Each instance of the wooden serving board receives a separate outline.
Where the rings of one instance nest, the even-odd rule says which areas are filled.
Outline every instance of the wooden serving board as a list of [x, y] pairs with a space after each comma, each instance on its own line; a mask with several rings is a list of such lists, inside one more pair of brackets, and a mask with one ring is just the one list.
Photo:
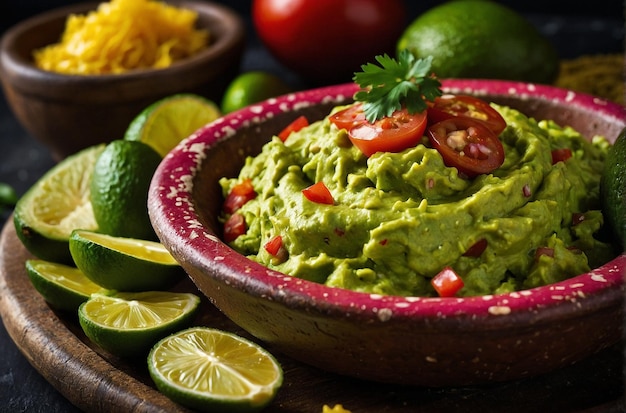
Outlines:
[[[330, 405], [341, 404], [353, 413], [376, 412], [468, 412], [505, 411], [510, 412], [549, 411], [570, 412], [621, 411], [624, 407], [624, 386], [621, 365], [623, 355], [620, 346], [613, 347], [575, 365], [535, 379], [476, 387], [439, 389], [407, 387], [361, 381], [324, 372], [286, 357], [266, 346], [274, 354], [284, 368], [284, 383], [276, 398], [266, 412], [289, 412], [320, 413], [324, 404]], [[118, 358], [92, 344], [83, 334], [75, 314], [57, 312], [50, 308], [30, 283], [24, 267], [25, 261], [32, 257], [20, 243], [10, 218], [2, 231], [0, 242], [0, 314], [10, 336], [31, 364], [74, 405], [88, 412], [184, 412], [188, 410], [171, 401], [156, 390], [148, 374], [145, 359], [130, 360]], [[195, 323], [233, 332], [254, 340], [204, 299], [201, 311]], [[185, 279], [175, 288], [202, 295], [189, 280]]]

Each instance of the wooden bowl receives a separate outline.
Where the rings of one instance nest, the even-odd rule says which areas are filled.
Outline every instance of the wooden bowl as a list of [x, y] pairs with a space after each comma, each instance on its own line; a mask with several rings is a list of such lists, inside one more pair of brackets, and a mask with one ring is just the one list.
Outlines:
[[[568, 365], [619, 341], [623, 335], [626, 252], [593, 271], [556, 284], [507, 294], [464, 298], [424, 298], [374, 295], [333, 288], [273, 271], [237, 253], [220, 240], [221, 228], [218, 218], [223, 200], [218, 178], [237, 176], [246, 156], [257, 154], [264, 143], [297, 116], [303, 114], [311, 120], [323, 118], [332, 106], [350, 101], [356, 88], [350, 84], [302, 92], [267, 101], [228, 115], [196, 132], [167, 155], [154, 176], [149, 196], [149, 212], [157, 234], [199, 288], [217, 307], [242, 328], [291, 357], [328, 371], [370, 380], [424, 386], [463, 386], [531, 377]], [[552, 87], [501, 81], [448, 80], [443, 82], [446, 91], [476, 94], [495, 102], [509, 105], [535, 118], [549, 118], [575, 127], [587, 137], [601, 133], [613, 141], [625, 125], [625, 108], [603, 100]]]
[[53, 10], [28, 19], [7, 30], [3, 36], [0, 48], [0, 73], [5, 94], [11, 109], [26, 130], [50, 149], [55, 157], [59, 159], [90, 145], [122, 138], [130, 121], [152, 102], [173, 94], [187, 92], [196, 93], [215, 100], [220, 99], [227, 85], [237, 72], [245, 43], [245, 29], [242, 19], [231, 9], [211, 2], [190, 0], [172, 0], [173, 5], [194, 10], [198, 13], [197, 27], [208, 29], [212, 37], [212, 42], [206, 50], [163, 69], [133, 71], [124, 74], [75, 76], [40, 70], [33, 65], [32, 51], [58, 41], [65, 27], [65, 22], [69, 13], [82, 14], [95, 9], [99, 3], [82, 3]]

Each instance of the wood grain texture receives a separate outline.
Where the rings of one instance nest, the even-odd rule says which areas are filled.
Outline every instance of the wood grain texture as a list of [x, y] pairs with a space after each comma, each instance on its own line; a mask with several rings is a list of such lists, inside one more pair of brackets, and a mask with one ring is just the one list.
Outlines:
[[[383, 385], [334, 375], [297, 362], [267, 347], [274, 353], [284, 369], [285, 381], [274, 402], [266, 409], [270, 412], [321, 412], [324, 404], [341, 404], [355, 413], [384, 412], [468, 412], [505, 411], [509, 412], [548, 411], [572, 412], [619, 411], [625, 407], [621, 346], [617, 345], [575, 365], [536, 379], [464, 388], [424, 388]], [[188, 412], [182, 407], [172, 402], [155, 389], [149, 377], [144, 359], [130, 360], [118, 358], [93, 345], [83, 334], [74, 314], [56, 312], [50, 308], [30, 283], [24, 267], [25, 260], [32, 257], [20, 244], [10, 219], [3, 229], [0, 241], [0, 313], [9, 335], [31, 364], [74, 405], [88, 412]], [[196, 323], [231, 331], [249, 339], [253, 339], [205, 300]], [[185, 279], [176, 289], [199, 293], [189, 280]]]

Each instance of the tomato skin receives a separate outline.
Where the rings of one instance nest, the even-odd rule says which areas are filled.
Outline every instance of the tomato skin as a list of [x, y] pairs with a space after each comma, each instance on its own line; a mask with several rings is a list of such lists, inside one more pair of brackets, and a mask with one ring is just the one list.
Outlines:
[[276, 235], [268, 241], [265, 243], [264, 247], [267, 252], [273, 256], [278, 256], [279, 252], [283, 245], [282, 239], [282, 235]]
[[377, 152], [399, 152], [410, 147], [416, 146], [420, 141], [426, 128], [427, 122], [426, 111], [416, 114], [409, 114], [405, 108], [394, 112], [391, 117], [386, 117], [373, 123], [365, 121], [357, 123], [348, 130], [348, 136], [350, 140], [362, 153], [368, 157]]
[[406, 6], [402, 0], [253, 0], [251, 10], [252, 21], [257, 34], [263, 43], [280, 62], [297, 73], [309, 78], [326, 81], [335, 80], [349, 81], [355, 71], [359, 70], [361, 65], [372, 60], [376, 55], [387, 53], [391, 55], [395, 54], [395, 43], [402, 33], [406, 23]]
[[334, 203], [334, 199], [332, 195], [326, 186], [322, 181], [320, 181], [302, 190], [303, 194], [309, 201], [322, 204], [333, 205]]
[[338, 127], [336, 128], [349, 130], [354, 127], [362, 123], [366, 122], [365, 114], [361, 103], [355, 103], [342, 110], [335, 113], [329, 117], [330, 121]]
[[223, 235], [224, 241], [228, 243], [233, 241], [241, 235], [245, 234], [247, 229], [246, 225], [245, 220], [242, 214], [238, 213], [234, 213], [227, 220], [224, 225]]
[[551, 152], [552, 159], [552, 163], [553, 165], [559, 162], [564, 162], [568, 159], [572, 157], [572, 153], [571, 149], [567, 148], [562, 148], [560, 149], [556, 149]]
[[253, 187], [250, 179], [245, 179], [245, 180], [235, 185], [227, 196], [224, 202], [223, 207], [223, 211], [228, 214], [232, 214], [240, 208], [246, 203], [257, 196], [256, 192]]
[[502, 165], [504, 161], [504, 150], [502, 144], [495, 133], [489, 129], [482, 123], [466, 117], [453, 117], [437, 123], [427, 128], [430, 141], [434, 148], [438, 150], [447, 166], [455, 167], [462, 173], [471, 178], [481, 174], [490, 173]]
[[436, 276], [431, 279], [431, 284], [440, 297], [451, 297], [455, 296], [460, 289], [465, 285], [461, 277], [450, 267], [444, 267]]
[[428, 113], [430, 125], [456, 116], [468, 117], [483, 122], [498, 136], [506, 127], [506, 122], [498, 112], [490, 106], [488, 102], [476, 97], [467, 95], [453, 95], [448, 94], [437, 97], [429, 106]]
[[280, 132], [279, 132], [278, 136], [284, 143], [286, 140], [292, 132], [296, 132], [309, 125], [308, 119], [303, 115], [297, 118], [288, 125]]

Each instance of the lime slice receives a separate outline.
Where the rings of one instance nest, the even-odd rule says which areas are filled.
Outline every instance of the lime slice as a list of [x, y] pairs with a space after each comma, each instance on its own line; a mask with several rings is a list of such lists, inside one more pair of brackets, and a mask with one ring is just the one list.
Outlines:
[[83, 274], [79, 269], [67, 265], [50, 262], [42, 260], [32, 259], [26, 261], [25, 266], [30, 280], [34, 287], [52, 307], [61, 310], [75, 312], [82, 303], [86, 301], [92, 294], [103, 291], [102, 287], [94, 283]]
[[94, 169], [90, 184], [90, 198], [94, 215], [100, 231], [109, 235], [145, 239], [151, 239], [156, 240], [156, 235], [150, 222], [147, 207], [148, 190], [153, 175], [162, 158], [149, 146], [141, 142], [121, 140], [114, 140], [108, 144], [97, 160]]
[[95, 283], [105, 288], [121, 291], [143, 291], [165, 289], [175, 283], [183, 272], [181, 267], [162, 244], [153, 241], [119, 237], [83, 230], [76, 230], [71, 233], [69, 244], [69, 249], [76, 265], [85, 275]]
[[49, 261], [71, 264], [71, 258], [68, 247], [68, 240], [73, 229], [80, 228], [94, 230], [98, 228], [92, 209], [90, 198], [90, 181], [96, 160], [99, 155], [104, 149], [106, 145], [97, 145], [85, 149], [66, 158], [52, 168], [37, 181], [17, 202], [14, 212], [14, 223], [18, 237], [27, 249], [38, 258]]
[[164, 291], [151, 291], [134, 293], [120, 293], [113, 295], [94, 294], [78, 308], [79, 323], [88, 338], [102, 348], [117, 356], [128, 357], [148, 354], [149, 350], [157, 341], [166, 336], [189, 326], [193, 320], [199, 308], [200, 298], [192, 293], [179, 293]]
[[201, 96], [193, 94], [177, 94], [162, 99], [152, 104], [142, 111], [130, 124], [125, 134], [124, 139], [144, 142], [151, 146], [163, 157], [170, 151], [182, 140], [190, 135], [201, 127], [221, 116], [221, 112], [215, 103]]
[[201, 411], [214, 411], [225, 412], [232, 411], [245, 412], [258, 411], [271, 402], [282, 384], [283, 378], [282, 368], [270, 353], [255, 343], [230, 333], [205, 327], [194, 327], [174, 334], [159, 341], [150, 352], [148, 358], [149, 372], [159, 391], [180, 404]]

